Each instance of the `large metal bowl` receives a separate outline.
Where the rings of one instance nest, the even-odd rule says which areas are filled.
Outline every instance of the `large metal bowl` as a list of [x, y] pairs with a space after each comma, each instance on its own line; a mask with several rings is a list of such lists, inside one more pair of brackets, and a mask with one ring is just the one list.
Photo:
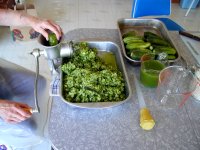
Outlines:
[[70, 102], [66, 99], [64, 98], [63, 93], [63, 73], [61, 70], [60, 77], [61, 81], [60, 88], [60, 94], [62, 101], [72, 106], [78, 107], [81, 108], [107, 108], [119, 105], [129, 100], [132, 94], [131, 95], [131, 90], [128, 77], [127, 78], [127, 74], [123, 59], [121, 52], [119, 48], [115, 43], [107, 41], [89, 41], [88, 43], [90, 48], [97, 48], [98, 51], [102, 51], [111, 52], [114, 54], [116, 62], [118, 69], [122, 72], [124, 80], [125, 80], [125, 93], [126, 97], [124, 100], [115, 102], [116, 101], [110, 102], [106, 102], [82, 103], [74, 103]]

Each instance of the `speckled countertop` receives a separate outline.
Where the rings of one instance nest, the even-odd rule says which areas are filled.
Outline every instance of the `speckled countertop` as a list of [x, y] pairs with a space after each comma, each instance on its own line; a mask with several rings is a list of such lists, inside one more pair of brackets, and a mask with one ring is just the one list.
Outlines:
[[[135, 92], [134, 80], [132, 74], [135, 72], [138, 76], [138, 68], [132, 66], [124, 60], [133, 93], [132, 98], [124, 104], [109, 109], [93, 110], [77, 108], [72, 107], [66, 104], [58, 97], [54, 97], [50, 114], [49, 126], [48, 130], [50, 139], [54, 148], [60, 150], [136, 150], [200, 150], [200, 104], [192, 96], [181, 109], [164, 109], [160, 107], [155, 99], [155, 88], [146, 88], [142, 85], [142, 89], [147, 106], [149, 107], [154, 118], [155, 118], [156, 124], [153, 130], [147, 131], [142, 130], [139, 125], [139, 106], [137, 96]], [[71, 40], [93, 40], [112, 41], [121, 47], [121, 46], [117, 29], [77, 29], [67, 33], [64, 39]], [[175, 42], [177, 47], [184, 59], [193, 64], [194, 60], [188, 52], [185, 46], [180, 39], [179, 35], [175, 32], [170, 32], [170, 36]], [[182, 64], [181, 59], [178, 63]]]

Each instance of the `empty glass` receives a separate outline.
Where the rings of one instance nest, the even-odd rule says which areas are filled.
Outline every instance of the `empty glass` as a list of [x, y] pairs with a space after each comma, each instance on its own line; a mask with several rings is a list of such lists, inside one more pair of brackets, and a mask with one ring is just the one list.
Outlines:
[[191, 71], [181, 66], [169, 66], [162, 70], [159, 75], [159, 81], [158, 86], [156, 92], [157, 99], [160, 103], [160, 104], [166, 108], [172, 108], [181, 107], [191, 95], [192, 93], [196, 88], [198, 82], [196, 78]]

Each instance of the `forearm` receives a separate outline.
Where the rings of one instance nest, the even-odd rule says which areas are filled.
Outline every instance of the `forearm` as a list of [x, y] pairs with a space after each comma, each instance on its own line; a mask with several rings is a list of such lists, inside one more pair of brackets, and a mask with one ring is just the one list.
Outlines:
[[62, 30], [59, 25], [58, 25], [50, 20], [43, 19], [29, 15], [26, 13], [10, 10], [0, 9], [0, 25], [9, 26], [30, 26], [36, 31], [40, 33], [48, 40], [48, 34], [46, 30], [49, 30], [55, 33], [57, 37], [57, 39], [61, 39], [60, 38], [62, 34]]
[[29, 15], [25, 13], [11, 10], [1, 9], [0, 10], [0, 25], [7, 26], [33, 26], [35, 17]]

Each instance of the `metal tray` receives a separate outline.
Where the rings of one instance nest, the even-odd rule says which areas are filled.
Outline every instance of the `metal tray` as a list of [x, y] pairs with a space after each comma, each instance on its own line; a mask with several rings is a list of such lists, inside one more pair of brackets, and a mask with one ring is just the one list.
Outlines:
[[103, 102], [85, 103], [73, 103], [66, 100], [63, 95], [63, 73], [61, 70], [60, 77], [61, 81], [60, 88], [60, 96], [63, 101], [64, 102], [68, 104], [76, 107], [85, 108], [107, 108], [119, 105], [125, 102], [130, 99], [131, 95], [131, 90], [129, 81], [126, 70], [121, 52], [118, 46], [112, 42], [106, 41], [89, 41], [88, 43], [90, 48], [97, 48], [98, 51], [102, 51], [111, 52], [115, 55], [115, 58], [118, 69], [122, 72], [124, 80], [125, 80], [125, 91], [126, 97], [124, 100], [116, 102]]
[[176, 55], [177, 55], [176, 59], [172, 60], [169, 60], [169, 63], [173, 63], [180, 59], [180, 56], [177, 48], [173, 41], [171, 40], [167, 29], [164, 24], [160, 21], [156, 19], [122, 19], [118, 20], [118, 27], [120, 39], [122, 47], [123, 53], [125, 57], [132, 65], [137, 66], [135, 65], [140, 65], [141, 61], [131, 59], [129, 56], [127, 56], [126, 52], [122, 38], [123, 35], [129, 31], [134, 30], [138, 35], [143, 36], [143, 34], [145, 31], [149, 31], [161, 36], [162, 37], [165, 39], [176, 49], [177, 53]]

